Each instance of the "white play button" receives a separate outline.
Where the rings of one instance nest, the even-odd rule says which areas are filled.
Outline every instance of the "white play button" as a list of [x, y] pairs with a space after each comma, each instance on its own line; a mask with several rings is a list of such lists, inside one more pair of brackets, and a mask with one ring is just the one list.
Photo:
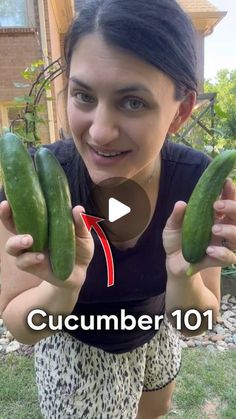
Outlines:
[[131, 208], [114, 198], [109, 198], [108, 209], [108, 218], [109, 222], [113, 222], [121, 218], [127, 214], [131, 212]]
[[[126, 242], [140, 235], [146, 228], [150, 220], [151, 212], [151, 208], [148, 196], [144, 190], [139, 184], [130, 179], [119, 177], [112, 178], [107, 178], [99, 184], [95, 184], [88, 195], [87, 201], [83, 203], [84, 208], [92, 214], [103, 219], [102, 226], [105, 234], [110, 241], [119, 248], [119, 243]], [[96, 202], [98, 212], [93, 213]]]

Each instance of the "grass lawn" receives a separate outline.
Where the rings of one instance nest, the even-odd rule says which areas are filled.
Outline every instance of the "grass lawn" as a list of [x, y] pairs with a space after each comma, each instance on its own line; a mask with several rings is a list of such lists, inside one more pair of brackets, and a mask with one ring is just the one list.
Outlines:
[[42, 419], [38, 405], [34, 374], [33, 359], [22, 356], [17, 356], [13, 353], [0, 358], [0, 419]]
[[[215, 419], [236, 419], [236, 351], [232, 350], [225, 352], [209, 352], [205, 349], [183, 349], [183, 359], [181, 371], [177, 378], [177, 384], [173, 404], [173, 409], [165, 418], [192, 419], [202, 419], [206, 418]], [[37, 393], [34, 381], [34, 377], [33, 360], [22, 356], [18, 356], [10, 354], [0, 358], [0, 419], [41, 419], [40, 413], [37, 400]]]
[[173, 403], [173, 408], [166, 418], [193, 419], [203, 419], [207, 418], [214, 419], [236, 419], [236, 350], [232, 350], [224, 352], [210, 352], [205, 349], [182, 349], [183, 356], [181, 372], [177, 378], [177, 383]]

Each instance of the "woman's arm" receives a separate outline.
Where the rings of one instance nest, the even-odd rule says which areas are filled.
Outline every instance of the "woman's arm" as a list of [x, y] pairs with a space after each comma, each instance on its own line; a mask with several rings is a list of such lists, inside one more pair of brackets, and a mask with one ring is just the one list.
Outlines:
[[[176, 327], [176, 323], [177, 317], [171, 314], [177, 309], [181, 310], [182, 318], [182, 328], [181, 332], [187, 336], [199, 335], [209, 328], [208, 317], [202, 316], [201, 326], [196, 330], [190, 330], [184, 322], [183, 319], [185, 314], [188, 310], [195, 309], [201, 314], [208, 310], [212, 310], [212, 319], [214, 324], [219, 313], [220, 303], [220, 286], [221, 268], [210, 268], [194, 275], [190, 278], [183, 275], [183, 277], [176, 279], [176, 277], [168, 277], [166, 293], [166, 311], [172, 324]], [[196, 324], [196, 317], [194, 314], [189, 317], [190, 324]]]
[[[8, 205], [5, 200], [0, 206], [0, 216], [2, 220], [0, 227], [1, 282], [0, 309], [4, 323], [16, 339], [27, 344], [33, 344], [41, 339], [55, 333], [48, 329], [36, 332], [30, 329], [27, 324], [27, 318], [28, 314], [31, 310], [40, 308], [49, 314], [61, 314], [66, 315], [71, 313], [78, 298], [79, 293], [86, 276], [87, 267], [92, 257], [93, 251], [93, 241], [91, 236], [88, 232], [80, 216], [81, 208], [78, 207], [74, 208], [73, 213], [76, 229], [76, 242], [77, 254], [75, 267], [70, 277], [64, 282], [58, 281], [53, 276], [47, 254], [43, 254], [43, 260], [37, 260], [37, 254], [32, 252], [27, 252], [27, 250], [32, 244], [32, 236], [15, 235], [11, 217], [11, 213]], [[27, 238], [29, 242], [24, 244], [22, 238]], [[35, 322], [38, 320], [34, 318]], [[8, 229], [4, 226], [7, 225]]]
[[[220, 300], [220, 287], [221, 267], [236, 263], [236, 254], [232, 251], [236, 249], [236, 205], [235, 188], [231, 182], [227, 180], [222, 194], [221, 201], [215, 202], [214, 207], [217, 212], [216, 224], [221, 226], [217, 233], [213, 226], [213, 232], [211, 245], [207, 249], [206, 256], [202, 261], [194, 266], [195, 269], [193, 275], [189, 278], [186, 273], [189, 264], [184, 260], [181, 249], [181, 230], [186, 204], [181, 201], [177, 203], [167, 223], [163, 233], [163, 241], [167, 256], [166, 262], [167, 274], [168, 278], [167, 282], [166, 297], [166, 310], [172, 323], [176, 320], [171, 314], [177, 309], [181, 310], [183, 314], [190, 309], [195, 309], [202, 313], [208, 310], [212, 310], [213, 318], [214, 322], [219, 312]], [[182, 332], [187, 335], [196, 335], [201, 333], [207, 329], [207, 319], [205, 318], [199, 330], [193, 331], [183, 328]], [[230, 245], [229, 249], [221, 244], [223, 237]], [[219, 206], [219, 202], [224, 205], [220, 210]]]
[[[33, 288], [30, 288], [19, 294], [8, 303], [2, 312], [2, 316], [4, 323], [8, 329], [17, 340], [25, 344], [32, 345], [38, 341], [51, 335], [55, 332], [48, 328], [37, 331], [30, 328], [27, 322], [27, 317], [30, 311], [37, 308], [41, 309], [48, 314], [59, 315], [57, 314], [67, 315], [71, 313], [77, 300], [80, 290], [63, 288], [57, 287], [43, 280], [39, 285]], [[47, 323], [47, 319], [42, 319], [39, 315], [34, 317], [34, 325], [41, 324], [42, 321]], [[81, 272], [81, 280], [83, 281], [85, 277], [85, 273]], [[8, 278], [8, 282], [12, 282], [10, 278]]]

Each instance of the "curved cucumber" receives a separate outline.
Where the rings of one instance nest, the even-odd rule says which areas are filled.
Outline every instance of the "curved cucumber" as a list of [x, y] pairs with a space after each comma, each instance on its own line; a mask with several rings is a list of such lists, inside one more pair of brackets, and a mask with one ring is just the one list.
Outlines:
[[48, 210], [49, 228], [49, 254], [53, 272], [56, 278], [63, 281], [67, 279], [71, 273], [73, 269], [75, 261], [75, 231], [72, 214], [71, 203], [71, 198], [67, 179], [63, 169], [54, 155], [50, 150], [42, 146], [35, 154], [35, 162], [38, 175], [45, 198]]
[[211, 230], [214, 220], [214, 213], [213, 204], [221, 193], [225, 180], [236, 164], [236, 150], [226, 150], [216, 157], [213, 160], [200, 178], [193, 191], [187, 206], [184, 218], [182, 230], [182, 250], [185, 260], [193, 264], [201, 261], [205, 255], [205, 251], [209, 244], [211, 239]]
[[34, 165], [31, 157], [19, 137], [12, 133], [8, 133], [0, 138], [0, 163], [2, 171], [3, 184], [5, 193], [10, 206], [11, 207], [16, 230], [18, 234], [30, 234], [33, 238], [33, 244], [30, 250], [34, 251], [41, 252], [45, 249], [47, 243], [48, 225], [46, 204]]

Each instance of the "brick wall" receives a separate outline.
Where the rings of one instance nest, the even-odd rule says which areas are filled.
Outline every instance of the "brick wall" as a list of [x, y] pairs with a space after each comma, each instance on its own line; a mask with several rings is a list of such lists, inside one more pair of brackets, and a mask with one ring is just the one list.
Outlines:
[[0, 53], [1, 57], [0, 64], [0, 101], [11, 101], [15, 96], [19, 96], [21, 91], [14, 86], [13, 82], [22, 82], [25, 80], [21, 77], [21, 73], [31, 62], [41, 58], [41, 52], [40, 47], [38, 44], [37, 35], [32, 32], [25, 33], [20, 31], [12, 32], [10, 30], [5, 32], [0, 32]]
[[[26, 88], [25, 91], [14, 86], [14, 82], [26, 82], [21, 75], [21, 72], [34, 61], [42, 58], [42, 54], [40, 42], [39, 29], [39, 20], [37, 6], [37, 1], [34, 1], [35, 9], [35, 20], [36, 24], [35, 28], [20, 29], [18, 28], [9, 29], [0, 28], [0, 57], [1, 55], [0, 64], [0, 103], [14, 102], [14, 97], [21, 96], [25, 93], [27, 95], [30, 89]], [[47, 126], [43, 126], [40, 130], [40, 134], [42, 137], [44, 142], [48, 139], [49, 135]]]

